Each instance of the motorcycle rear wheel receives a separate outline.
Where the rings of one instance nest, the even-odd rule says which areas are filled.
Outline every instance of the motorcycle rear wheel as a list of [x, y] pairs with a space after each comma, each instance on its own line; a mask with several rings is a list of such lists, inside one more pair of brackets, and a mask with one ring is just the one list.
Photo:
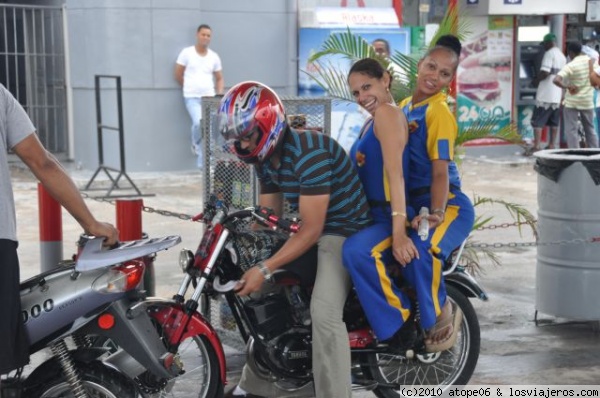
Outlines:
[[[93, 362], [85, 364], [78, 363], [76, 367], [88, 397], [93, 398], [133, 398], [137, 397], [137, 392], [133, 382], [114, 370], [109, 368], [98, 362]], [[42, 387], [25, 395], [34, 398], [72, 398], [73, 394], [70, 386], [65, 379], [57, 365], [55, 374], [47, 375], [47, 379], [40, 383]]]
[[[377, 387], [374, 391], [378, 398], [395, 398], [403, 396], [401, 388], [410, 387], [434, 387], [431, 396], [437, 396], [440, 389], [444, 390], [453, 385], [463, 385], [467, 384], [475, 369], [480, 351], [480, 329], [478, 320], [475, 310], [467, 297], [454, 287], [447, 286], [447, 296], [460, 307], [463, 313], [463, 320], [456, 343], [451, 349], [442, 352], [422, 355], [417, 355], [414, 359], [410, 359], [392, 354], [368, 354], [364, 356], [362, 368], [365, 376], [381, 384], [392, 384], [399, 385], [400, 389], [383, 386]], [[423, 388], [418, 396], [423, 396], [427, 389]]]

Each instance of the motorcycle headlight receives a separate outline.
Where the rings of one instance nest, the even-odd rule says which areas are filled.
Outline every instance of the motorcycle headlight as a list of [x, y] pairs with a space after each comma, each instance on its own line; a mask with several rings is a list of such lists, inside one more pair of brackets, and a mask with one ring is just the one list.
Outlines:
[[194, 259], [194, 255], [191, 250], [185, 249], [183, 249], [180, 251], [178, 263], [184, 273], [187, 271], [188, 267], [190, 267], [193, 263]]

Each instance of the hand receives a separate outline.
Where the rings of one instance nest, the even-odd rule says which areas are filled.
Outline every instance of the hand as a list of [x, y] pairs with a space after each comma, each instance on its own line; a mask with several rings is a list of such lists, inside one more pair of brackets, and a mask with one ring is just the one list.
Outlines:
[[408, 236], [404, 235], [399, 237], [394, 237], [392, 247], [392, 251], [395, 259], [404, 267], [408, 265], [414, 258], [419, 258], [419, 254], [412, 240]]
[[104, 246], [113, 246], [118, 242], [119, 238], [119, 232], [112, 224], [104, 222], [96, 222], [89, 227], [85, 232], [89, 235], [97, 237], [104, 237], [105, 239], [103, 243]]
[[246, 296], [257, 291], [259, 291], [264, 281], [264, 277], [258, 268], [259, 267], [254, 266], [244, 273], [244, 274], [234, 289], [238, 295], [242, 296]]
[[567, 85], [567, 89], [570, 94], [573, 95], [577, 94], [577, 93], [579, 90], [577, 86], [573, 85], [569, 85], [568, 87]]
[[[436, 213], [432, 213], [427, 216], [427, 218], [429, 222], [429, 229], [431, 229], [435, 228], [440, 225], [443, 221], [443, 217], [440, 215]], [[420, 221], [422, 218], [422, 216], [418, 215], [413, 218], [411, 222], [411, 226], [413, 229], [418, 230]]]
[[530, 87], [535, 88], [537, 88], [539, 85], [539, 81], [536, 77], [536, 79], [533, 79], [530, 83]]

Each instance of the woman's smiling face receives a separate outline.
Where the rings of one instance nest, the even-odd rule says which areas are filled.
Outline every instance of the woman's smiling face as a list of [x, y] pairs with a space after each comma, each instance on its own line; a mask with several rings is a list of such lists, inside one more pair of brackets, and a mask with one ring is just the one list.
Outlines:
[[419, 102], [436, 94], [449, 85], [455, 74], [458, 62], [456, 54], [449, 50], [442, 48], [437, 48], [419, 62], [418, 67], [418, 74], [416, 88], [416, 93], [415, 97], [418, 97]]
[[390, 103], [390, 96], [388, 88], [389, 82], [389, 78], [387, 73], [381, 78], [375, 78], [361, 72], [352, 72], [348, 78], [348, 82], [350, 90], [356, 102], [369, 112], [370, 114], [374, 114], [375, 111], [380, 104], [386, 103]]

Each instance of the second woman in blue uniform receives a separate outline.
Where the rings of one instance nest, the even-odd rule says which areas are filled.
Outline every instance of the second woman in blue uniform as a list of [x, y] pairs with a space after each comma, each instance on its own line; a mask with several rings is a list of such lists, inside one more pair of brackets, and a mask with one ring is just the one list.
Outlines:
[[[449, 349], [454, 343], [462, 317], [459, 308], [451, 304], [447, 297], [442, 272], [443, 262], [468, 235], [473, 225], [474, 211], [469, 199], [460, 191], [460, 180], [453, 158], [457, 127], [453, 114], [449, 110], [443, 90], [449, 85], [456, 71], [461, 43], [453, 36], [443, 36], [419, 62], [417, 84], [414, 94], [400, 104], [406, 116], [381, 122], [380, 110], [392, 107], [384, 102], [389, 96], [389, 74], [374, 60], [363, 59], [354, 64], [349, 74], [348, 83], [358, 103], [374, 116], [366, 123], [361, 136], [352, 148], [351, 155], [365, 189], [375, 224], [347, 239], [344, 245], [344, 264], [351, 274], [357, 293], [372, 327], [379, 340], [388, 340], [390, 347], [401, 353], [412, 345], [415, 335], [410, 304], [404, 295], [395, 285], [387, 270], [392, 263], [392, 255], [401, 266], [402, 275], [416, 290], [420, 313], [420, 323], [428, 332], [425, 341], [427, 351], [434, 352]], [[421, 217], [414, 212], [422, 207], [430, 209], [428, 220], [431, 231], [426, 240], [421, 240], [416, 231]], [[403, 231], [406, 216], [413, 228]], [[386, 127], [379, 133], [384, 122]]]

